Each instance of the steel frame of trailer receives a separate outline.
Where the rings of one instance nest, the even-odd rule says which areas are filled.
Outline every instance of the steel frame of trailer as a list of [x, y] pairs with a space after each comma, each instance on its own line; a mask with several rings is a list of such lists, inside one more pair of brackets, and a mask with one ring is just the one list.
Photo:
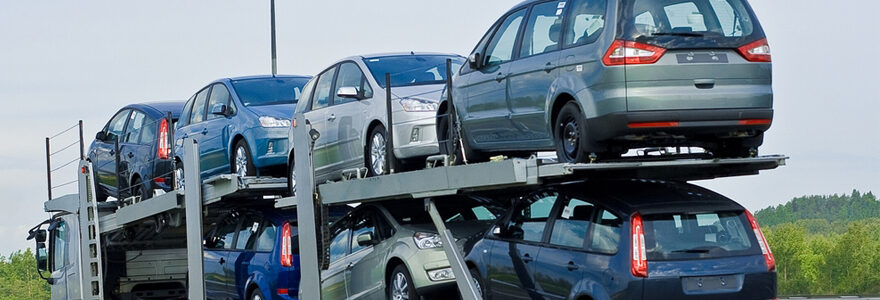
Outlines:
[[[424, 199], [425, 207], [445, 245], [455, 245], [451, 233], [447, 229], [434, 204], [434, 197], [481, 191], [534, 186], [549, 182], [591, 178], [632, 178], [688, 181], [757, 174], [762, 170], [774, 169], [785, 164], [788, 157], [781, 155], [774, 155], [750, 158], [710, 159], [693, 158], [668, 160], [638, 158], [628, 161], [576, 164], [546, 162], [539, 159], [512, 159], [468, 165], [430, 168], [423, 170], [321, 184], [315, 187], [311, 155], [312, 142], [319, 133], [313, 132], [306, 126], [294, 127], [293, 141], [296, 161], [297, 193], [296, 197], [279, 199], [276, 203], [277, 208], [294, 206], [298, 203], [312, 203], [324, 205], [338, 205], [396, 199]], [[301, 263], [301, 286], [320, 286], [320, 268], [317, 261], [319, 249], [315, 224], [315, 205], [301, 205], [297, 209]], [[459, 290], [464, 300], [482, 299], [476, 290], [462, 255], [457, 247], [443, 247], [450, 262]], [[300, 299], [320, 299], [320, 289], [300, 289]], [[296, 114], [292, 124], [308, 124], [303, 114]]]

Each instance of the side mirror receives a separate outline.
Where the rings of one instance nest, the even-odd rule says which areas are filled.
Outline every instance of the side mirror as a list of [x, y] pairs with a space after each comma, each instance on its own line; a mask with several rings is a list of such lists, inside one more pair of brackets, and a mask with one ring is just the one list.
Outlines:
[[337, 91], [337, 95], [338, 97], [347, 98], [351, 98], [360, 100], [362, 97], [360, 93], [357, 88], [353, 87], [340, 87]]
[[476, 53], [472, 53], [468, 58], [468, 61], [470, 68], [476, 70], [481, 68], [482, 67], [481, 62], [482, 55], [478, 52], [474, 52]]
[[96, 135], [95, 139], [99, 141], [105, 141], [107, 138], [107, 134], [103, 131], [99, 131]]
[[37, 267], [37, 270], [41, 272], [48, 271], [48, 253], [45, 242], [41, 242], [37, 241], [37, 247], [35, 255]]
[[366, 232], [368, 233], [364, 233], [357, 236], [357, 241], [358, 245], [363, 247], [375, 245], [377, 241], [374, 241], [372, 232]]
[[229, 112], [229, 110], [227, 106], [222, 104], [221, 105], [217, 105], [213, 107], [211, 113], [212, 115], [227, 116]]

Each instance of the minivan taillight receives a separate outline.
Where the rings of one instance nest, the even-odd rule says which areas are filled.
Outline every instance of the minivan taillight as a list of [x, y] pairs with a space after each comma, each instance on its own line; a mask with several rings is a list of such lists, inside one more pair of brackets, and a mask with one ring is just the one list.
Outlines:
[[659, 47], [631, 41], [615, 40], [609, 48], [603, 58], [603, 63], [608, 66], [623, 65], [648, 64], [656, 63], [665, 53], [666, 49]]
[[643, 229], [643, 223], [640, 214], [636, 213], [632, 218], [631, 222], [632, 226], [631, 232], [632, 236], [631, 269], [633, 275], [637, 277], [648, 277], [644, 230]]
[[282, 228], [281, 247], [280, 264], [284, 267], [292, 267], [292, 262], [291, 231], [291, 226], [289, 222], [285, 222]]
[[168, 122], [167, 117], [161, 120], [159, 127], [158, 142], [158, 147], [157, 154], [159, 159], [169, 159], [170, 155], [170, 149], [168, 139]]
[[752, 229], [755, 235], [761, 250], [769, 271], [774, 271], [776, 266], [775, 259], [769, 245], [766, 240], [756, 220], [752, 214], [746, 209], [746, 213]]
[[766, 38], [761, 39], [756, 41], [742, 46], [737, 49], [740, 54], [747, 60], [751, 62], [771, 62], [771, 54], [770, 47]]

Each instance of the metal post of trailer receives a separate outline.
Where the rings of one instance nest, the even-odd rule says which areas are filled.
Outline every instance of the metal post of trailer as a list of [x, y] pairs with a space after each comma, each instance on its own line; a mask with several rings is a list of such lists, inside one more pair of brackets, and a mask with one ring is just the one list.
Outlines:
[[185, 176], [185, 190], [186, 240], [188, 272], [188, 299], [205, 299], [204, 273], [202, 241], [202, 197], [198, 143], [194, 139], [188, 138], [184, 140], [184, 153], [183, 160]]
[[425, 198], [425, 207], [439, 233], [443, 244], [443, 248], [455, 276], [455, 280], [463, 300], [482, 300], [481, 294], [477, 292], [472, 278], [461, 253], [456, 244], [451, 232], [445, 226], [443, 219], [440, 215], [432, 198]]
[[52, 191], [51, 170], [51, 161], [50, 142], [50, 138], [46, 137], [45, 141], [46, 145], [46, 164], [47, 162], [46, 168], [47, 172], [48, 194], [48, 199], [51, 200], [52, 198]]
[[79, 119], [78, 123], [79, 131], [79, 140], [80, 156], [81, 160], [85, 159], [84, 146], [83, 126], [83, 121]]
[[385, 156], [386, 170], [386, 174], [393, 174], [396, 167], [393, 163], [393, 129], [392, 104], [391, 86], [390, 73], [385, 73], [386, 97], [386, 111], [387, 117], [386, 124], [387, 122], [386, 133], [386, 146], [385, 144], [386, 152]]
[[293, 124], [299, 124], [294, 127], [293, 136], [296, 182], [296, 194], [298, 227], [299, 233], [298, 237], [300, 253], [300, 264], [301, 276], [299, 294], [299, 299], [321, 299], [321, 285], [319, 263], [319, 250], [323, 251], [323, 247], [319, 245], [316, 222], [316, 214], [314, 202], [314, 187], [311, 148], [313, 141], [308, 123], [301, 112], [294, 116]]

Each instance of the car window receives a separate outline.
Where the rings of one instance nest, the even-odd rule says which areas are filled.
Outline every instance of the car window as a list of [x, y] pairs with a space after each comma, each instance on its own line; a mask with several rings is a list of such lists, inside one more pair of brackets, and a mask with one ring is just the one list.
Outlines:
[[573, 0], [569, 8], [568, 19], [565, 31], [565, 46], [579, 45], [588, 44], [596, 41], [604, 29], [605, 23], [606, 0]]
[[235, 249], [240, 250], [250, 250], [254, 249], [255, 241], [256, 243], [257, 234], [260, 230], [263, 222], [262, 218], [255, 216], [247, 216], [243, 221], [241, 225], [238, 230]]
[[[274, 247], [277, 234], [276, 228], [272, 222], [265, 221], [256, 240], [256, 251], [272, 251]], [[292, 235], [296, 235], [297, 233], [291, 232]], [[295, 230], [292, 225], [292, 231]]]
[[156, 136], [160, 123], [148, 116], [145, 116], [142, 127], [139, 142], [139, 144], [144, 145], [152, 145], [157, 142]]
[[61, 221], [52, 231], [54, 243], [53, 244], [53, 256], [52, 263], [53, 267], [51, 268], [53, 271], [58, 270], [68, 265], [69, 237], [68, 227], [65, 222]]
[[311, 110], [317, 110], [328, 106], [330, 102], [331, 96], [332, 82], [336, 72], [336, 68], [333, 68], [320, 75], [316, 83], [315, 88]]
[[[111, 120], [108, 124], [106, 131], [107, 135], [107, 141], [111, 142], [117, 138], [122, 136], [123, 131], [125, 128], [126, 122], [131, 111], [129, 108], [118, 113]], [[124, 142], [121, 138], [119, 142]]]
[[192, 111], [190, 120], [190, 124], [195, 124], [200, 122], [204, 120], [204, 116], [206, 108], [206, 104], [208, 93], [211, 88], [205, 88], [196, 95]]
[[370, 57], [363, 60], [368, 69], [379, 86], [383, 88], [386, 88], [385, 77], [386, 73], [390, 75], [391, 87], [397, 87], [434, 84], [443, 84], [446, 80], [446, 61], [451, 59], [451, 68], [455, 70], [459, 69], [464, 62], [463, 58], [458, 56], [444, 55], [421, 55], [412, 54], [408, 55], [398, 55]]
[[205, 248], [216, 249], [232, 249], [235, 235], [235, 231], [238, 219], [233, 217], [223, 219], [212, 235], [205, 243]]
[[565, 2], [552, 1], [538, 4], [533, 7], [528, 19], [525, 29], [520, 50], [520, 57], [524, 57], [543, 53], [559, 49], [559, 43], [562, 31], [562, 13]]
[[571, 247], [580, 248], [584, 247], [585, 240], [589, 231], [590, 224], [595, 208], [593, 204], [577, 199], [567, 199], [565, 204], [561, 210], [556, 214], [551, 233], [550, 242], [552, 244]]
[[229, 103], [230, 95], [228, 90], [224, 84], [217, 84], [213, 85], [209, 99], [208, 104], [208, 119], [222, 118], [223, 116], [210, 113], [224, 105], [227, 105], [227, 111], [229, 108]]
[[[484, 197], [473, 195], [468, 196], [458, 196], [443, 198], [434, 203], [442, 219], [447, 223], [467, 221], [486, 221], [495, 220], [504, 210], [503, 204], [495, 202], [491, 199]], [[418, 201], [410, 201], [393, 200], [384, 202], [383, 206], [399, 224], [403, 225], [412, 224], [433, 224], [425, 209], [424, 204]]]
[[485, 61], [487, 66], [497, 65], [505, 62], [511, 60], [515, 43], [526, 9], [521, 9], [509, 15], [504, 21], [488, 44], [486, 52]]
[[304, 101], [296, 107], [295, 112], [305, 112], [309, 110], [311, 105], [310, 101], [312, 97], [315, 82], [317, 78], [314, 78], [305, 85], [303, 89], [303, 93], [301, 97]]
[[[360, 94], [364, 95], [366, 82], [365, 75], [355, 63], [347, 62], [340, 65], [337, 73], [337, 77], [335, 87], [337, 91], [343, 87], [353, 87], [357, 89]], [[332, 101], [334, 105], [355, 101], [358, 99], [352, 98], [337, 97], [335, 91], [332, 96], [333, 100]], [[370, 96], [372, 96], [372, 91], [370, 91]]]
[[175, 125], [175, 128], [179, 128], [185, 126], [189, 123], [190, 118], [193, 104], [195, 98], [194, 94], [187, 102], [185, 105], [184, 109]]
[[125, 130], [122, 141], [126, 143], [138, 143], [140, 137], [141, 131], [145, 124], [146, 115], [141, 112], [137, 111], [133, 111], [130, 115], [128, 125]]
[[706, 31], [707, 29], [704, 17], [700, 12], [695, 3], [691, 2], [686, 2], [682, 3], [674, 4], [663, 7], [669, 23], [674, 32], [676, 30], [695, 31]]
[[631, 39], [636, 39], [668, 48], [686, 48], [704, 44], [704, 41], [710, 41], [714, 47], [727, 47], [727, 45], [740, 45], [751, 39], [740, 39], [756, 32], [757, 24], [752, 21], [750, 10], [742, 0], [703, 0], [677, 1], [673, 2], [656, 0], [622, 0], [621, 6], [623, 30], [618, 32], [618, 38]]
[[333, 237], [330, 241], [329, 249], [330, 259], [330, 263], [337, 261], [342, 258], [348, 254], [349, 238], [350, 229], [346, 226], [347, 222], [344, 220], [339, 222], [330, 230], [330, 235]]
[[600, 209], [595, 216], [592, 226], [593, 228], [590, 245], [590, 249], [597, 252], [608, 253], [617, 253], [621, 235], [622, 219], [608, 210]]
[[541, 242], [546, 224], [556, 200], [557, 195], [554, 193], [543, 194], [535, 195], [525, 200], [517, 206], [507, 225], [507, 231], [506, 236], [510, 238], [534, 242]]
[[353, 219], [352, 227], [351, 250], [352, 254], [353, 253], [370, 246], [362, 246], [358, 245], [357, 238], [359, 235], [366, 234], [372, 234], [374, 239], [378, 239], [376, 231], [375, 215], [372, 211], [368, 210], [364, 210], [361, 214], [356, 215]]
[[755, 254], [760, 253], [760, 249], [752, 241], [750, 228], [743, 212], [722, 211], [722, 212], [682, 213], [647, 215], [643, 217], [647, 260], [667, 260], [723, 257]]
[[292, 104], [297, 103], [301, 96], [303, 87], [309, 79], [301, 77], [267, 77], [265, 78], [256, 78], [232, 80], [231, 83], [234, 91], [243, 105], [248, 107], [253, 106], [287, 104]]

